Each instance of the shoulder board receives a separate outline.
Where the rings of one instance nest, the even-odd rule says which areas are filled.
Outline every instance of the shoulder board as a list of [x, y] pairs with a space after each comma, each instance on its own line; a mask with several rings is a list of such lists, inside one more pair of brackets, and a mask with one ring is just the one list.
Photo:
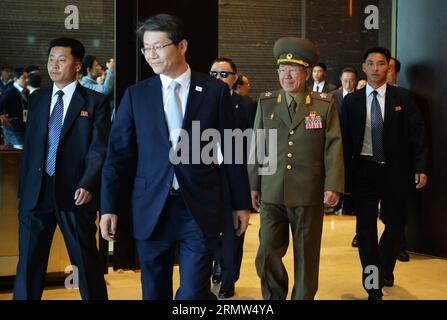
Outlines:
[[331, 102], [333, 98], [333, 94], [329, 93], [325, 93], [311, 92], [311, 95], [313, 99], [322, 100], [322, 101]]
[[281, 91], [272, 91], [274, 92], [266, 91], [268, 92], [261, 93], [260, 98], [261, 100], [277, 98], [280, 92]]

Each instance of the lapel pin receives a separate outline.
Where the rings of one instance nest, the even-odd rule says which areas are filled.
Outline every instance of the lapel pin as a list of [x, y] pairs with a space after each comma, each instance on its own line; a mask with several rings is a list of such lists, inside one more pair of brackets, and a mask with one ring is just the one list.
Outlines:
[[235, 108], [238, 109], [240, 107], [237, 105], [235, 105]]
[[88, 111], [81, 111], [80, 116], [83, 117], [88, 117], [89, 114]]
[[195, 89], [196, 91], [201, 92], [202, 92], [203, 88], [199, 86], [196, 86]]
[[396, 111], [401, 111], [402, 110], [401, 106], [397, 106], [393, 109]]

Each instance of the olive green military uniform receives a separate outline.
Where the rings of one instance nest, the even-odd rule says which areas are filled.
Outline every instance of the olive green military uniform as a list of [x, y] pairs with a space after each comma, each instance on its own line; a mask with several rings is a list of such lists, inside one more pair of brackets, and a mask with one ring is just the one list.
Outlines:
[[[280, 91], [264, 93], [259, 100], [254, 126], [255, 134], [257, 129], [265, 129], [265, 149], [269, 150], [270, 144], [276, 143], [276, 171], [263, 175], [259, 173], [264, 159], [258, 157], [256, 162], [248, 166], [251, 189], [261, 192], [260, 227], [260, 244], [256, 260], [256, 268], [261, 281], [262, 292], [264, 299], [286, 299], [288, 290], [288, 276], [282, 261], [289, 244], [289, 225], [292, 231], [294, 256], [294, 287], [292, 291], [292, 299], [313, 299], [317, 291], [318, 285], [319, 259], [323, 218], [323, 199], [325, 191], [344, 192], [344, 173], [341, 132], [337, 110], [331, 94], [304, 92], [295, 97], [296, 105], [292, 103], [294, 98], [284, 91]], [[276, 130], [277, 138], [275, 142], [269, 135], [270, 130]], [[255, 153], [251, 153], [251, 164]]]

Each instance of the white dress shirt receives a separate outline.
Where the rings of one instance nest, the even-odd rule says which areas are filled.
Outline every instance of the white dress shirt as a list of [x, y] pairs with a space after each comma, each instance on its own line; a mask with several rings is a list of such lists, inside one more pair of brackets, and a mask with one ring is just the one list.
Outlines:
[[73, 95], [77, 85], [77, 80], [62, 88], [64, 89], [60, 89], [56, 86], [56, 84], [53, 84], [53, 88], [50, 107], [50, 111], [49, 116], [51, 116], [51, 114], [57, 101], [58, 97], [57, 92], [60, 90], [64, 91], [63, 100], [64, 107], [63, 114], [63, 123], [66, 115]]
[[343, 91], [343, 98], [348, 94], [352, 92], [354, 91], [352, 91], [350, 92], [344, 89], [344, 88], [342, 89]]
[[318, 84], [314, 83], [314, 86], [313, 91], [318, 92], [322, 92], [323, 89], [325, 84], [325, 81], [323, 81]]
[[364, 139], [361, 155], [373, 156], [372, 142], [371, 121], [371, 108], [373, 97], [372, 91], [376, 90], [378, 92], [377, 97], [380, 107], [382, 117], [384, 120], [385, 104], [385, 97], [387, 85], [386, 83], [377, 89], [372, 88], [368, 83], [366, 86], [366, 109], [367, 113], [365, 126]]
[[180, 85], [178, 93], [181, 103], [183, 118], [186, 111], [186, 107], [189, 91], [191, 80], [191, 70], [189, 66], [185, 72], [175, 79], [169, 77], [162, 74], [160, 74], [160, 79], [162, 83], [163, 104], [165, 115], [167, 111], [167, 107], [166, 103], [168, 92], [168, 88], [172, 81], [177, 81]]

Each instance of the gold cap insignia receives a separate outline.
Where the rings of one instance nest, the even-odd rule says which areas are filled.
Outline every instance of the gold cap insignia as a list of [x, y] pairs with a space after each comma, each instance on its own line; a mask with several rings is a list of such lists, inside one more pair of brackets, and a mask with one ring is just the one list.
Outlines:
[[292, 53], [288, 53], [286, 56], [287, 59], [292, 59], [293, 58], [293, 54]]

